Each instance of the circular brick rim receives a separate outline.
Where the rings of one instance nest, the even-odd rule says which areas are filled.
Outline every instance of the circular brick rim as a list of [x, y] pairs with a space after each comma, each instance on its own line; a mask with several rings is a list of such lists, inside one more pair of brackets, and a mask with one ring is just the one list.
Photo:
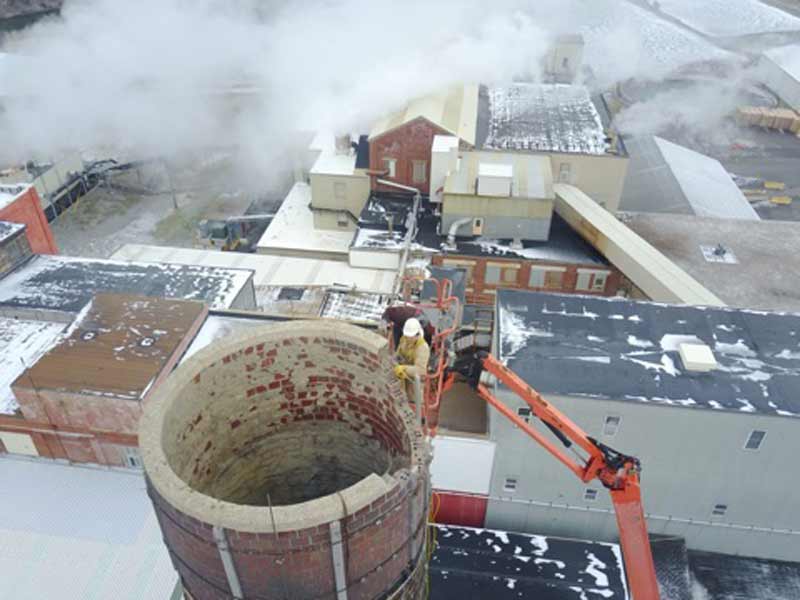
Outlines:
[[[212, 366], [224, 356], [237, 352], [255, 343], [305, 335], [344, 338], [383, 357], [388, 370], [390, 363], [386, 340], [373, 333], [349, 324], [323, 321], [296, 321], [269, 325], [210, 344], [185, 361], [157, 388], [146, 404], [140, 423], [139, 443], [146, 475], [159, 494], [176, 509], [203, 522], [229, 529], [259, 533], [284, 532], [313, 527], [344, 518], [391, 492], [402, 481], [393, 475], [380, 476], [371, 474], [349, 487], [332, 494], [301, 503], [272, 507], [241, 505], [217, 499], [192, 488], [176, 474], [169, 463], [162, 444], [163, 421], [173, 400], [197, 374]], [[411, 471], [418, 471], [427, 461], [426, 442], [399, 384], [395, 396], [398, 413], [409, 441]]]

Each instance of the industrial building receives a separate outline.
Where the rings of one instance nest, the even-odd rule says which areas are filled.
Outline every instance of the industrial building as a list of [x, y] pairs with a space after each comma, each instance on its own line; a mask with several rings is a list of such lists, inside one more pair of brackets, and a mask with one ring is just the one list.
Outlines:
[[428, 181], [436, 177], [436, 169], [431, 169], [433, 141], [436, 135], [457, 137], [459, 151], [474, 149], [539, 155], [549, 157], [554, 180], [577, 185], [613, 213], [618, 209], [627, 168], [627, 154], [624, 143], [611, 128], [610, 119], [602, 98], [591, 98], [586, 88], [578, 85], [515, 83], [506, 86], [494, 87], [468, 85], [412, 101], [402, 110], [378, 122], [370, 135], [370, 167], [385, 179], [418, 188], [434, 197], [438, 192], [437, 184]]
[[630, 153], [630, 164], [620, 207], [622, 211], [689, 214], [705, 217], [743, 219], [754, 221], [760, 218], [724, 167], [716, 160], [684, 147], [655, 136], [642, 136], [625, 140]]
[[760, 81], [778, 95], [783, 102], [796, 111], [800, 109], [800, 45], [794, 44], [766, 50], [759, 56], [756, 70]]
[[[0, 441], [12, 440], [17, 450], [24, 444], [29, 455], [87, 463], [134, 467], [141, 465], [137, 448], [138, 425], [143, 405], [152, 393], [171, 371], [204, 321], [207, 310], [202, 303], [135, 296], [97, 294], [54, 345], [28, 365], [10, 385], [13, 397], [8, 401], [11, 417], [0, 417]], [[36, 340], [43, 340], [38, 346], [44, 345], [56, 326], [40, 327], [33, 332]], [[29, 353], [35, 351], [28, 342]]]
[[25, 184], [6, 185], [2, 184], [0, 188], [0, 221], [21, 224], [25, 226], [25, 234], [32, 252], [40, 254], [57, 254], [58, 250], [48, 221], [43, 211], [40, 198], [33, 186]]
[[[794, 509], [795, 481], [776, 474], [792, 472], [800, 406], [797, 401], [800, 317], [782, 313], [669, 305], [624, 300], [500, 290], [497, 297], [494, 355], [598, 441], [637, 455], [643, 465], [642, 486], [650, 534], [683, 537], [689, 549], [782, 560], [796, 560], [800, 540], [800, 524]], [[616, 540], [617, 528], [612, 508], [602, 488], [580, 482], [506, 420], [490, 412], [490, 439], [497, 443], [485, 525], [516, 531], [531, 531], [602, 540]], [[494, 394], [524, 418], [531, 409], [500, 385]]]

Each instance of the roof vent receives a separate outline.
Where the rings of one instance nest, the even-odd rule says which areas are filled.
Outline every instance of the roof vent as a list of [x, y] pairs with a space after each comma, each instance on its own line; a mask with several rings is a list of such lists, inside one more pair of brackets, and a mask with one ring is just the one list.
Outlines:
[[688, 371], [699, 372], [709, 372], [717, 368], [717, 362], [711, 349], [708, 345], [692, 343], [681, 343], [678, 348], [680, 356], [684, 366]]
[[707, 262], [711, 262], [733, 264], [737, 264], [738, 262], [737, 258], [731, 250], [720, 243], [715, 246], [700, 246], [702, 252]]
[[513, 169], [512, 165], [492, 163], [480, 163], [478, 171], [478, 195], [482, 196], [505, 197], [511, 196], [511, 190], [513, 174]]

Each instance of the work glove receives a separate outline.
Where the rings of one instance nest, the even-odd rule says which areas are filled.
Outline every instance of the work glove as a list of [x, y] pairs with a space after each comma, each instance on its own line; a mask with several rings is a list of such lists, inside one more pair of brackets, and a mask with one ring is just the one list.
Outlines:
[[394, 368], [394, 373], [397, 378], [402, 380], [403, 379], [407, 379], [407, 375], [406, 371], [407, 367], [404, 365], [396, 365]]

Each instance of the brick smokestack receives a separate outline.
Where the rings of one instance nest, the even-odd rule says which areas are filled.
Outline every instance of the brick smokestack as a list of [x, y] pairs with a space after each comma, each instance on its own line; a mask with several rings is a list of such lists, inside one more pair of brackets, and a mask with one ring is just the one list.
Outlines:
[[177, 369], [146, 405], [139, 438], [150, 493], [165, 541], [188, 598], [200, 600], [223, 598], [349, 598], [423, 598], [427, 571], [425, 541], [429, 496], [429, 447], [393, 374], [386, 341], [378, 335], [338, 322], [295, 322], [268, 326], [205, 348]]

